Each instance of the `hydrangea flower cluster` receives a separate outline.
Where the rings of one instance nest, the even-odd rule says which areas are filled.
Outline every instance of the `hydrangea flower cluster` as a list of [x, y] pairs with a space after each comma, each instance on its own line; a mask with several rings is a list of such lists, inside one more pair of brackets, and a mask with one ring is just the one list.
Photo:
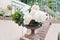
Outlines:
[[24, 24], [29, 24], [32, 19], [33, 19], [37, 22], [41, 22], [45, 21], [47, 17], [45, 12], [41, 11], [39, 7], [39, 5], [33, 5], [31, 9], [31, 12], [29, 13], [25, 13], [24, 18], [23, 16], [24, 20]]

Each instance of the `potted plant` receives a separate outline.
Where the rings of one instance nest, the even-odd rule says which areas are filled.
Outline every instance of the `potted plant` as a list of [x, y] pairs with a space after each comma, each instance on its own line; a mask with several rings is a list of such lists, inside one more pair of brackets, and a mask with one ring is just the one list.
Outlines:
[[[12, 18], [19, 26], [22, 25], [22, 26], [32, 30], [31, 35], [32, 37], [34, 34], [34, 30], [42, 26], [42, 21], [45, 21], [47, 17], [46, 18], [46, 13], [43, 12], [39, 10], [39, 6], [37, 5], [33, 5], [30, 9], [29, 13], [20, 11], [16, 11], [12, 16]], [[28, 36], [27, 35], [27, 37], [28, 37]]]

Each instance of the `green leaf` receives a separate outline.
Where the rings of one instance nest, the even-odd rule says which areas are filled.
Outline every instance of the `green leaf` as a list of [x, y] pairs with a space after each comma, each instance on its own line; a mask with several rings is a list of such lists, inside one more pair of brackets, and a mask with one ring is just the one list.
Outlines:
[[12, 16], [13, 19], [18, 25], [22, 25], [23, 21], [23, 18], [24, 14], [20, 11], [16, 11]]

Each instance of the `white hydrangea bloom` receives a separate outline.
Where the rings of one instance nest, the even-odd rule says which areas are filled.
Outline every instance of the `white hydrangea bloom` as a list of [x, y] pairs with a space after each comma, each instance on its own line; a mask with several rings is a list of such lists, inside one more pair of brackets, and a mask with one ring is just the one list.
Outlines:
[[24, 23], [25, 25], [29, 24], [32, 19], [32, 16], [28, 14], [25, 14], [23, 18], [24, 18]]
[[41, 11], [38, 11], [33, 17], [34, 20], [38, 22], [42, 22], [46, 20], [47, 17], [45, 12]]
[[37, 5], [33, 5], [31, 9], [30, 15], [32, 16], [36, 14], [35, 13], [39, 10], [39, 6]]
[[34, 16], [36, 12], [37, 11], [33, 10], [29, 13], [31, 16]]
[[36, 11], [40, 9], [39, 6], [40, 5], [33, 5], [31, 9], [32, 10], [36, 10]]
[[25, 14], [23, 18], [24, 18], [24, 24], [27, 24], [28, 25], [32, 19], [33, 19], [38, 22], [42, 22], [46, 20], [47, 17], [45, 12], [39, 10], [39, 6], [37, 5], [33, 5], [31, 9], [31, 12], [30, 13], [26, 12], [23, 13]]

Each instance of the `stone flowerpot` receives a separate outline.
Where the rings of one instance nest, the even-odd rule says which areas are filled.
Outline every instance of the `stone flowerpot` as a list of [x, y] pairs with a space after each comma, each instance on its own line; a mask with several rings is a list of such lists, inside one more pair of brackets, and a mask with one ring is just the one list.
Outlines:
[[35, 30], [36, 29], [40, 28], [40, 26], [38, 26], [38, 22], [34, 22], [36, 21], [32, 22], [32, 20], [29, 25], [26, 25], [27, 30], [28, 29], [31, 29], [31, 34], [29, 35], [26, 34], [25, 37], [30, 39], [33, 40], [34, 40]]

